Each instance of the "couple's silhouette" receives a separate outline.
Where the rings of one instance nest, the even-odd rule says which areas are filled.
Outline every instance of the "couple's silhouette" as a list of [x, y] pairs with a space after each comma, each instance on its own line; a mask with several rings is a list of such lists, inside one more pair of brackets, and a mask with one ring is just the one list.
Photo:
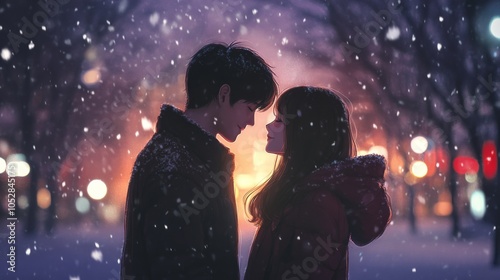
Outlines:
[[[255, 51], [237, 44], [212, 43], [202, 47], [190, 60], [186, 73], [187, 104], [184, 112], [170, 105], [163, 105], [156, 126], [156, 132], [138, 156], [134, 165], [128, 189], [125, 218], [125, 238], [121, 262], [121, 279], [240, 279], [238, 259], [238, 230], [233, 179], [234, 155], [215, 138], [219, 135], [232, 143], [247, 125], [254, 125], [254, 112], [270, 108], [277, 97], [277, 83], [270, 67]], [[266, 126], [268, 133], [267, 152], [279, 155], [279, 160], [268, 181], [244, 196], [250, 220], [259, 227], [252, 246], [244, 279], [347, 279], [349, 239], [359, 245], [368, 244], [383, 233], [391, 217], [390, 201], [384, 188], [385, 159], [379, 155], [356, 156], [355, 146], [351, 131], [349, 113], [338, 93], [324, 88], [302, 86], [289, 89], [280, 95], [274, 108], [276, 119]]]

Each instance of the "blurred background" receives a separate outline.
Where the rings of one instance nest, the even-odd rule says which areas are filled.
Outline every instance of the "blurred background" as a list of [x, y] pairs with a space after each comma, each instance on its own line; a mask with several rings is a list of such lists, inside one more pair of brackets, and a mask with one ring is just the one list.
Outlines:
[[[482, 239], [486, 247], [485, 267], [500, 266], [500, 187], [498, 183], [498, 157], [500, 118], [500, 2], [492, 0], [441, 0], [437, 1], [397, 0], [218, 1], [60, 0], [4, 0], [0, 5], [0, 186], [0, 217], [7, 225], [9, 165], [16, 167], [15, 184], [18, 250], [19, 258], [31, 257], [41, 236], [54, 243], [76, 233], [92, 232], [97, 236], [109, 229], [114, 233], [113, 244], [121, 247], [124, 203], [134, 158], [152, 136], [161, 104], [168, 103], [185, 109], [184, 73], [190, 56], [206, 43], [240, 41], [260, 54], [274, 68], [281, 91], [296, 85], [323, 86], [341, 91], [348, 101], [356, 131], [358, 154], [376, 153], [384, 155], [388, 161], [386, 186], [391, 196], [394, 214], [393, 223], [410, 236], [423, 236], [430, 224], [452, 240], [459, 240], [478, 227], [485, 230]], [[254, 226], [248, 223], [243, 206], [243, 195], [268, 177], [277, 158], [264, 152], [266, 137], [265, 124], [274, 118], [272, 110], [257, 114], [255, 126], [247, 128], [234, 143], [225, 143], [236, 156], [235, 183], [243, 245], [251, 242]], [[2, 225], [0, 245], [5, 246], [9, 230]], [[119, 268], [115, 257], [110, 262], [112, 272]], [[119, 257], [120, 248], [114, 248], [113, 254]], [[6, 258], [2, 248], [2, 264]], [[91, 242], [94, 249], [101, 247]]]

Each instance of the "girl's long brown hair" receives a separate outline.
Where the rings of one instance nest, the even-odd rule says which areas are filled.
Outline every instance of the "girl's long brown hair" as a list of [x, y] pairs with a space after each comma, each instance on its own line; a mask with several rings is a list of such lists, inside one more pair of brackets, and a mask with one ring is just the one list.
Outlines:
[[277, 163], [274, 171], [268, 180], [245, 195], [245, 203], [250, 217], [249, 221], [258, 224], [278, 218], [285, 207], [290, 203], [295, 192], [294, 184], [316, 169], [327, 163], [352, 157], [355, 147], [350, 125], [349, 113], [339, 95], [328, 89], [302, 86], [289, 89], [280, 96], [275, 107], [276, 112], [285, 125], [285, 134], [284, 153]]

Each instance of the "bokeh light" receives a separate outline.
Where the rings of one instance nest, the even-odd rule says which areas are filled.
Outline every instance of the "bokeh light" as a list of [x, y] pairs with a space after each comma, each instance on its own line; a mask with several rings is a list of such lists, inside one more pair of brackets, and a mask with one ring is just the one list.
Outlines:
[[84, 197], [78, 197], [75, 202], [75, 207], [78, 212], [83, 214], [87, 213], [90, 209], [90, 203], [88, 199]]
[[433, 207], [433, 209], [434, 213], [438, 216], [448, 216], [451, 214], [452, 210], [452, 206], [450, 202], [446, 201], [438, 201]]
[[144, 131], [153, 130], [154, 126], [151, 120], [150, 120], [146, 117], [142, 117], [141, 120], [141, 124]]
[[485, 178], [490, 180], [494, 179], [497, 173], [498, 165], [498, 159], [495, 142], [490, 140], [489, 141], [485, 141], [483, 144], [482, 151], [482, 161], [483, 173]]
[[457, 156], [453, 161], [453, 167], [455, 171], [459, 174], [464, 175], [468, 173], [477, 173], [479, 170], [479, 164], [477, 160], [471, 157], [465, 156]]
[[23, 177], [27, 176], [30, 172], [30, 167], [28, 163], [24, 161], [10, 161], [7, 168], [9, 173], [10, 173], [9, 176], [14, 177]]
[[42, 209], [47, 209], [51, 204], [51, 198], [50, 193], [46, 188], [42, 188], [37, 191], [37, 202], [38, 206]]
[[465, 175], [465, 179], [467, 182], [473, 184], [471, 183], [476, 183], [477, 181], [477, 173], [473, 173], [473, 172], [471, 173], [466, 173]]
[[11, 56], [11, 51], [9, 49], [5, 48], [3, 48], [0, 53], [0, 57], [4, 60], [6, 61], [10, 60]]
[[87, 188], [87, 192], [90, 197], [95, 200], [99, 200], [105, 197], [107, 193], [107, 186], [102, 180], [96, 179], [94, 180], [93, 180], [89, 183]]
[[470, 211], [474, 218], [479, 219], [483, 218], [484, 215], [486, 210], [486, 200], [484, 194], [481, 190], [477, 189], [471, 194], [470, 203]]
[[115, 205], [107, 204], [108, 205], [104, 205], [101, 209], [101, 214], [102, 216], [107, 222], [116, 224], [117, 223], [121, 221], [120, 211], [118, 209]]
[[422, 136], [418, 136], [412, 139], [410, 144], [411, 146], [411, 148], [415, 153], [420, 154], [424, 153], [427, 149], [429, 144], [426, 138]]
[[500, 17], [496, 17], [491, 20], [489, 28], [491, 33], [495, 38], [500, 39]]
[[415, 161], [413, 162], [412, 162], [410, 166], [410, 170], [413, 175], [418, 178], [422, 178], [425, 177], [428, 171], [428, 168], [424, 161]]
[[17, 205], [20, 209], [24, 209], [23, 210], [28, 208], [29, 206], [29, 202], [27, 196], [23, 195], [20, 195], [18, 199], [17, 200]]
[[376, 154], [384, 156], [386, 158], [388, 157], [388, 153], [386, 148], [382, 146], [376, 145], [369, 148], [371, 149], [368, 150], [368, 154]]
[[404, 176], [404, 181], [407, 185], [412, 186], [418, 183], [418, 178], [411, 173], [412, 172], [407, 172]]
[[93, 85], [99, 82], [101, 77], [101, 75], [99, 69], [95, 68], [87, 71], [82, 75], [82, 81], [85, 85], [90, 86], [88, 85]]
[[4, 159], [0, 157], [0, 174], [4, 172], [5, 172], [7, 163], [6, 163], [5, 159]]

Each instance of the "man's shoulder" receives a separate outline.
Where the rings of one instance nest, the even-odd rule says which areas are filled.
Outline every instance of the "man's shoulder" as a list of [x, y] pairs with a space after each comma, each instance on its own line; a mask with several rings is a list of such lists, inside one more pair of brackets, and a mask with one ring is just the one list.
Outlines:
[[181, 172], [189, 167], [195, 169], [199, 164], [195, 157], [181, 140], [173, 135], [166, 133], [161, 134], [157, 133], [151, 139], [140, 153], [137, 159], [135, 166], [138, 167], [143, 166], [148, 168], [159, 169], [157, 171], [173, 173]]

